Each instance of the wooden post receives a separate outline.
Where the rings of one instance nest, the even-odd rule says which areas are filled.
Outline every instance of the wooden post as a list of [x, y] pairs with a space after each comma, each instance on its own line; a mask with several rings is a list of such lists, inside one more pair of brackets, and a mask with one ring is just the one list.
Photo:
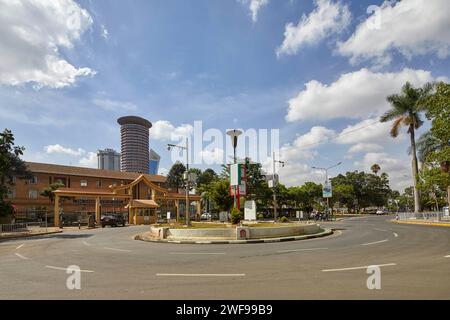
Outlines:
[[55, 197], [54, 202], [55, 200], [54, 207], [54, 223], [55, 227], [59, 227], [60, 222], [59, 221], [59, 195], [56, 194]]
[[175, 200], [176, 214], [176, 221], [179, 222], [180, 218], [179, 200], [177, 199]]
[[96, 197], [95, 210], [96, 221], [98, 226], [102, 225], [101, 224], [101, 214], [100, 201], [100, 197]]
[[196, 210], [197, 208], [197, 221], [201, 220], [200, 219], [201, 213], [201, 201], [199, 200], [198, 199], [196, 204], [197, 206]]

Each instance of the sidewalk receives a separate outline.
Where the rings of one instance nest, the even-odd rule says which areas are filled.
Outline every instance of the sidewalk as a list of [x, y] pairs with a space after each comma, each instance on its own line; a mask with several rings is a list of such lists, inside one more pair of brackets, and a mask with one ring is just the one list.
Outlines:
[[389, 220], [392, 222], [400, 224], [422, 225], [429, 226], [433, 226], [450, 227], [450, 221], [436, 221], [422, 220], [418, 219], [416, 220]]
[[45, 228], [35, 229], [31, 229], [28, 231], [23, 232], [19, 232], [1, 233], [0, 236], [0, 241], [7, 240], [23, 238], [32, 237], [51, 234], [62, 233], [62, 232], [63, 231], [58, 228], [54, 227], [50, 227], [46, 230]]

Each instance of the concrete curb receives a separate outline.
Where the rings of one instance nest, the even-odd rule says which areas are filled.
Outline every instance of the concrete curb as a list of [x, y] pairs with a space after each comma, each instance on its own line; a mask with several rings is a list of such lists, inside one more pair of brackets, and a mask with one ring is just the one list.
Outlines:
[[323, 229], [323, 231], [319, 233], [306, 235], [285, 237], [279, 238], [256, 239], [240, 240], [171, 240], [163, 239], [165, 240], [158, 239], [154, 239], [141, 234], [135, 236], [134, 239], [142, 241], [160, 243], [185, 244], [243, 244], [266, 243], [281, 242], [302, 240], [322, 237], [327, 236], [333, 234], [333, 229]]
[[54, 231], [41, 233], [31, 234], [23, 234], [8, 236], [4, 236], [0, 237], [0, 242], [4, 241], [17, 239], [24, 238], [34, 237], [46, 235], [62, 233], [64, 231], [57, 230], [59, 231]]
[[394, 220], [390, 220], [391, 222], [399, 224], [419, 225], [428, 226], [435, 226], [446, 227], [450, 227], [450, 223], [442, 223], [434, 222], [416, 221], [406, 221]]

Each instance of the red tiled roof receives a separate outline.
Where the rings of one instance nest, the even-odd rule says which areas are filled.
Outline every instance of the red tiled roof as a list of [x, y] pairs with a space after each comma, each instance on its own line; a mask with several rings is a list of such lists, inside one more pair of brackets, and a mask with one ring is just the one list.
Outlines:
[[[67, 175], [75, 176], [88, 177], [108, 178], [122, 180], [129, 180], [133, 181], [139, 177], [141, 173], [126, 172], [107, 170], [103, 170], [91, 168], [78, 167], [52, 164], [30, 162], [26, 162], [28, 168], [31, 172], [38, 173], [45, 173]], [[144, 174], [148, 179], [153, 182], [159, 182], [163, 183], [166, 181], [166, 177], [160, 175], [156, 175]]]

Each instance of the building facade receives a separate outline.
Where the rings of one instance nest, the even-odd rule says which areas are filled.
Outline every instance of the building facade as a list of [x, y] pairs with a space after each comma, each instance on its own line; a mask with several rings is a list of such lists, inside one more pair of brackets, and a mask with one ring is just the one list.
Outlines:
[[152, 125], [148, 120], [134, 116], [126, 116], [118, 119], [117, 121], [121, 127], [121, 170], [125, 172], [134, 172], [147, 174], [149, 171], [149, 130]]
[[98, 169], [105, 170], [120, 171], [120, 153], [119, 153], [112, 149], [106, 149], [102, 150], [98, 150], [97, 154], [98, 162]]
[[150, 149], [150, 153], [149, 170], [149, 174], [157, 175], [158, 174], [160, 159], [161, 159], [160, 155], [156, 153], [153, 149]]

